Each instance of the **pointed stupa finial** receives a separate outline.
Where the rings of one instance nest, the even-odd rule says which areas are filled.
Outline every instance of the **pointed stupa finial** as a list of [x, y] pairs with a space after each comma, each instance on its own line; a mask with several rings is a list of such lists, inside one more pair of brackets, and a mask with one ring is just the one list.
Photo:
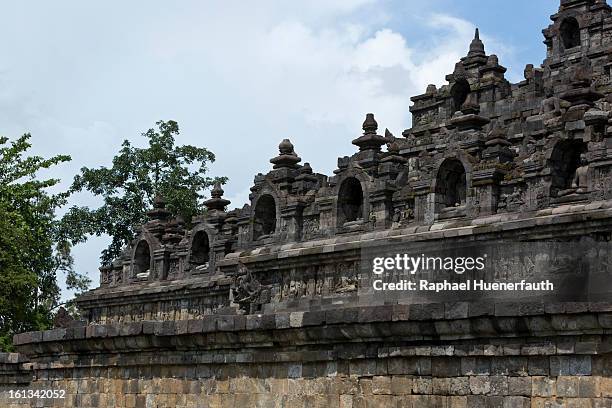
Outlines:
[[385, 137], [377, 134], [378, 124], [374, 117], [374, 113], [367, 113], [365, 120], [363, 123], [362, 128], [364, 132], [363, 135], [352, 141], [353, 144], [359, 147], [360, 151], [372, 150], [376, 151], [380, 151], [382, 145], [386, 144], [387, 141]]
[[216, 198], [220, 198], [223, 196], [224, 192], [219, 181], [216, 181], [212, 190], [211, 191], [211, 197]]
[[279, 150], [280, 154], [293, 155], [295, 155], [294, 148], [294, 146], [289, 139], [284, 139], [280, 142], [279, 146]]
[[161, 220], [165, 220], [171, 216], [171, 212], [166, 209], [166, 201], [161, 193], [157, 192], [153, 200], [153, 208], [147, 212], [149, 219], [154, 220], [156, 219]]
[[269, 160], [274, 165], [273, 168], [275, 169], [286, 168], [290, 168], [292, 169], [297, 168], [297, 163], [301, 162], [301, 158], [295, 153], [294, 146], [289, 139], [283, 139], [279, 145], [279, 155]]
[[479, 33], [479, 29], [477, 27], [475, 30], [475, 35], [470, 45], [468, 56], [486, 56], [483, 42], [480, 39]]
[[362, 129], [364, 130], [364, 134], [376, 134], [377, 128], [378, 130], [378, 124], [375, 119], [373, 113], [368, 113], [367, 112], [365, 121], [363, 122]]
[[154, 208], [165, 208], [166, 206], [166, 202], [163, 196], [163, 195], [158, 192], [157, 192], [154, 198], [154, 203], [153, 201]]
[[209, 211], [215, 210], [219, 211], [223, 211], [226, 206], [230, 204], [230, 201], [222, 198], [224, 191], [221, 185], [221, 182], [217, 180], [214, 184], [214, 186], [211, 192], [211, 198], [205, 201], [204, 204]]

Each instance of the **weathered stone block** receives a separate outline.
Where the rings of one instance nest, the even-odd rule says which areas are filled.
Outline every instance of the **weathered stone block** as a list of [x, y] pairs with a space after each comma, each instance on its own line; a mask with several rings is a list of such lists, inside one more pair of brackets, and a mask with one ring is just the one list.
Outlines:
[[188, 321], [186, 320], [181, 320], [176, 322], [176, 334], [180, 335], [185, 334], [188, 332]]
[[508, 396], [503, 399], [503, 408], [530, 408], [533, 406], [532, 405], [529, 398], [517, 396]]
[[585, 377], [579, 377], [579, 397], [584, 398], [592, 398], [601, 396], [600, 385], [600, 377], [583, 376]]
[[561, 376], [557, 378], [557, 395], [560, 397], [579, 397], [579, 378], [571, 376]]
[[469, 380], [471, 393], [475, 395], [482, 395], [490, 393], [491, 389], [490, 377], [486, 376], [473, 376], [469, 378]]
[[550, 397], [556, 395], [556, 382], [554, 379], [547, 377], [540, 377], [534, 376], [532, 379], [532, 395], [538, 397]]
[[468, 307], [468, 302], [453, 302], [451, 303], [445, 303], [444, 306], [445, 312], [445, 316], [444, 314], [445, 319], [464, 319], [469, 316]]
[[469, 399], [465, 396], [452, 396], [447, 399], [448, 407], [449, 408], [469, 408], [467, 404]]
[[496, 395], [500, 396], [504, 395], [508, 395], [509, 388], [508, 381], [508, 377], [504, 376], [491, 376], [490, 379], [490, 395]]
[[393, 312], [393, 306], [389, 305], [390, 306], [382, 306], [359, 308], [358, 322], [362, 323], [373, 322], [383, 322], [392, 320]]
[[532, 390], [532, 381], [531, 377], [508, 377], [508, 394], [518, 396], [531, 396]]
[[372, 379], [372, 394], [380, 394], [391, 395], [391, 378], [387, 376], [374, 376]]
[[201, 333], [203, 330], [203, 321], [200, 319], [190, 319], [192, 320], [188, 320], [188, 327], [187, 332], [190, 333]]
[[569, 359], [569, 375], [591, 375], [591, 371], [592, 367], [591, 362], [591, 356], [570, 356]]
[[600, 380], [600, 388], [601, 396], [604, 397], [608, 398], [612, 398], [612, 377], [601, 377]]
[[495, 314], [495, 304], [492, 302], [475, 302], [468, 304], [468, 317], [492, 316], [496, 315]]
[[302, 327], [303, 323], [303, 320], [304, 312], [294, 312], [290, 313], [290, 327], [294, 327], [294, 328], [298, 327]]
[[399, 376], [391, 376], [391, 394], [396, 395], [406, 395], [412, 393], [413, 385], [413, 378], [409, 377]]
[[455, 377], [450, 379], [449, 389], [450, 395], [469, 395], [470, 389], [469, 377]]
[[509, 302], [503, 303], [496, 303], [494, 307], [495, 307], [495, 316], [501, 316], [499, 317], [508, 316], [516, 316], [521, 306], [521, 303]]
[[216, 331], [217, 329], [218, 316], [203, 316], [202, 319], [202, 332], [207, 333]]
[[476, 375], [489, 375], [491, 372], [491, 361], [489, 358], [479, 357], [462, 357], [461, 360], [461, 375], [469, 376]]
[[485, 396], [479, 395], [470, 395], [468, 396], [467, 397], [467, 406], [470, 408], [488, 408], [487, 402], [487, 398]]
[[414, 379], [413, 386], [413, 394], [431, 394], [433, 389], [433, 382], [431, 378], [423, 377], [418, 377]]
[[533, 356], [529, 357], [528, 364], [528, 371], [529, 375], [536, 376], [545, 376], [549, 375], [550, 371], [550, 361], [549, 357], [543, 356]]
[[434, 304], [423, 304], [411, 305], [410, 311], [410, 315], [411, 319], [416, 320], [438, 320], [444, 318], [444, 304], [438, 303]]
[[432, 393], [436, 395], [448, 395], [450, 391], [450, 379], [448, 378], [435, 378], [435, 376], [432, 380]]
[[461, 375], [461, 359], [457, 358], [433, 358], [431, 361], [431, 372], [433, 376], [440, 377], [455, 377]]
[[410, 319], [410, 305], [393, 305], [393, 309], [392, 318], [393, 321], [406, 321]]
[[304, 312], [302, 324], [304, 325], [302, 326], [317, 326], [325, 323], [325, 311], [306, 311], [308, 312]]
[[216, 321], [217, 319], [217, 330], [222, 331], [233, 331], [234, 329], [234, 316], [230, 315], [218, 315]]

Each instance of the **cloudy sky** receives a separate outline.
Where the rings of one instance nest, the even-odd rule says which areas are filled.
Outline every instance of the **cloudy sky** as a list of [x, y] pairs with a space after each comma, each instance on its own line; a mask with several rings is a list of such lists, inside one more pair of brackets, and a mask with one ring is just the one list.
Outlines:
[[[42, 1], [5, 2], [2, 7], [3, 23], [0, 30], [0, 135], [15, 137], [27, 131], [33, 134], [34, 152], [42, 155], [70, 154], [74, 160], [52, 171], [67, 186], [80, 167], [108, 165], [124, 138], [140, 146], [144, 140], [140, 135], [160, 119], [179, 121], [182, 133], [177, 143], [209, 147], [218, 157], [211, 172], [230, 177], [224, 191], [235, 207], [243, 206], [255, 173], [268, 171], [280, 140], [290, 137], [298, 154], [318, 172], [331, 173], [338, 157], [355, 152], [351, 140], [360, 134], [365, 113], [374, 112], [381, 128], [387, 127], [397, 136], [410, 125], [409, 97], [422, 93], [430, 82], [440, 86], [459, 58], [465, 55], [477, 25], [488, 53], [497, 53], [510, 81], [520, 81], [526, 63], [541, 64], [545, 53], [541, 32], [558, 6], [558, 1], [410, 0], [336, 0], [180, 1], [149, 0], [124, 2]], [[96, 287], [98, 283], [98, 257], [108, 238], [94, 238], [75, 249], [77, 268], [91, 276]], [[84, 193], [73, 198], [72, 204], [95, 205], [96, 200]]]

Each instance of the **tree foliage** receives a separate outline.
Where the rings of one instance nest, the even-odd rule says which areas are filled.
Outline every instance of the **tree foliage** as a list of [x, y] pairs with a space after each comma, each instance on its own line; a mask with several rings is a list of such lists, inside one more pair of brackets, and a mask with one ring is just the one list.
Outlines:
[[103, 203], [97, 210], [86, 207], [74, 207], [65, 215], [64, 222], [81, 232], [82, 239], [91, 234], [99, 235], [108, 233], [112, 238], [112, 242], [103, 252], [101, 258], [102, 264], [107, 265], [120, 254], [122, 250], [134, 237], [136, 227], [146, 221], [146, 211], [152, 207], [156, 194], [160, 194], [166, 200], [168, 209], [189, 223], [193, 216], [202, 212], [201, 201], [204, 191], [218, 181], [225, 182], [225, 178], [213, 178], [206, 176], [208, 164], [214, 161], [215, 155], [205, 148], [200, 148], [189, 145], [175, 146], [175, 139], [179, 134], [179, 127], [176, 121], [158, 121], [155, 129], [150, 129], [142, 134], [148, 141], [148, 146], [144, 148], [134, 147], [128, 140], [124, 141], [117, 155], [113, 158], [112, 166], [93, 169], [84, 167], [74, 180], [71, 192], [88, 191], [103, 199]]
[[48, 191], [60, 181], [56, 179], [37, 180], [37, 176], [40, 171], [70, 160], [70, 156], [60, 155], [48, 159], [38, 156], [26, 156], [31, 146], [29, 133], [11, 142], [8, 138], [0, 137], [0, 349], [9, 350], [12, 336], [16, 332], [45, 329], [50, 325], [53, 311], [59, 304], [60, 292], [57, 281], [58, 271], [66, 274], [68, 289], [85, 290], [89, 282], [87, 278], [73, 271], [70, 250], [75, 238], [70, 228], [60, 222], [56, 216], [56, 210], [65, 204], [69, 194], [68, 192], [53, 194]]

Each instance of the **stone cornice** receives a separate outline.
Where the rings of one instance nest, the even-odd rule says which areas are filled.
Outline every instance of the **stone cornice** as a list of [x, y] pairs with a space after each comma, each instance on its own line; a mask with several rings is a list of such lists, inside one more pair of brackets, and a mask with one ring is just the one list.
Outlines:
[[[591, 303], [507, 303], [477, 303], [457, 302], [452, 303], [381, 305], [301, 312], [289, 312], [259, 315], [210, 315], [197, 320], [151, 321], [81, 326], [15, 335], [14, 342], [19, 352], [29, 357], [33, 361], [55, 356], [59, 353], [67, 355], [93, 351], [119, 353], [136, 351], [173, 350], [232, 350], [252, 354], [253, 359], [267, 348], [283, 353], [287, 347], [295, 351], [313, 346], [331, 346], [348, 342], [406, 345], [407, 346], [439, 341], [452, 342], [457, 341], [464, 345], [473, 340], [489, 340], [493, 338], [544, 338], [561, 336], [612, 335], [612, 302]], [[296, 353], [296, 362], [304, 358], [300, 353]], [[331, 360], [338, 355], [328, 355]]]

